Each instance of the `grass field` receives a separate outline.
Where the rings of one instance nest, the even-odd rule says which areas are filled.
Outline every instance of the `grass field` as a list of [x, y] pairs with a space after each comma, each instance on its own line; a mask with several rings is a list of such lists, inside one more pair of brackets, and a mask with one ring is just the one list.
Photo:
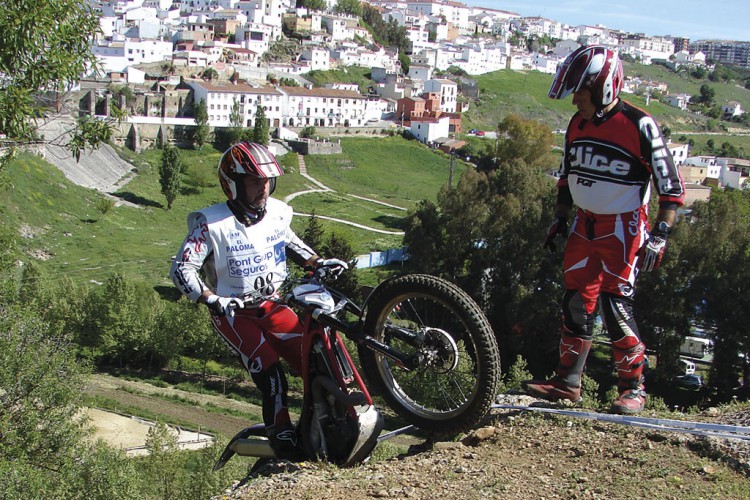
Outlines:
[[[186, 217], [190, 211], [225, 200], [214, 175], [220, 153], [206, 146], [201, 151], [183, 150], [181, 156], [188, 169], [182, 192], [169, 211], [159, 189], [158, 175], [161, 151], [149, 150], [137, 155], [127, 153], [139, 174], [116, 194], [121, 199], [136, 204], [113, 207], [101, 193], [73, 185], [56, 168], [37, 157], [22, 154], [8, 169], [7, 177], [12, 183], [11, 189], [0, 192], [0, 222], [11, 227], [25, 227], [20, 244], [25, 253], [36, 256], [41, 267], [49, 271], [53, 280], [65, 274], [77, 282], [103, 282], [111, 273], [120, 272], [154, 285], [169, 285], [168, 274], [170, 262], [186, 233]], [[336, 191], [332, 193], [313, 193], [294, 198], [290, 203], [297, 212], [337, 218], [384, 231], [397, 232], [401, 230], [403, 217], [423, 198], [435, 200], [438, 190], [449, 180], [450, 158], [414, 142], [395, 137], [384, 139], [370, 138], [342, 139], [343, 155], [307, 157], [308, 172]], [[323, 228], [349, 240], [357, 254], [400, 247], [401, 235], [374, 232], [348, 225], [323, 220]], [[289, 154], [279, 157], [287, 173], [279, 182], [275, 197], [282, 198], [292, 193], [309, 189], [313, 184], [300, 175], [296, 155]], [[297, 217], [292, 227], [299, 233], [306, 227], [309, 218]], [[457, 161], [455, 176], [456, 181], [465, 165]], [[361, 198], [378, 200], [401, 208], [395, 208]]]

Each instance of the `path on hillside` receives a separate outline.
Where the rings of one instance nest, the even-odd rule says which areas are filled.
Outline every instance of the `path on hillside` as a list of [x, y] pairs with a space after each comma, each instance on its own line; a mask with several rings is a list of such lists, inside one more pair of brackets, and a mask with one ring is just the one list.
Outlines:
[[[337, 192], [314, 178], [308, 173], [303, 155], [297, 154], [300, 175], [319, 187], [293, 193], [285, 197], [283, 201], [287, 203], [299, 196], [312, 193], [323, 193], [328, 192], [333, 193]], [[379, 229], [345, 220], [316, 214], [315, 216], [320, 219], [327, 220], [348, 225], [373, 232], [390, 235], [404, 235], [404, 231], [394, 231]], [[368, 198], [350, 194], [346, 196], [353, 198], [389, 207], [397, 210], [408, 211], [405, 208]], [[295, 215], [305, 217], [312, 217], [312, 214], [295, 212]]]
[[[105, 398], [123, 405], [120, 410], [129, 410], [129, 408], [139, 408], [157, 415], [167, 416], [182, 423], [191, 424], [197, 430], [217, 432], [230, 436], [251, 424], [260, 421], [261, 410], [259, 406], [234, 400], [221, 395], [201, 394], [168, 387], [159, 387], [143, 382], [128, 380], [103, 374], [94, 374], [85, 390], [86, 394]], [[218, 413], [207, 409], [208, 405], [249, 414], [248, 418]], [[185, 402], [169, 401], [164, 397], [178, 398]], [[257, 417], [251, 422], [252, 414]]]

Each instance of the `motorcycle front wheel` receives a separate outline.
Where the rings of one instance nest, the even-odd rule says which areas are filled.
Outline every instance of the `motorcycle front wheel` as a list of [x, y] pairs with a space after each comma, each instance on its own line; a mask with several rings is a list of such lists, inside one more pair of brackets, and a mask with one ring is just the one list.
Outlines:
[[386, 345], [418, 360], [416, 369], [408, 370], [400, 366], [393, 360], [363, 345], [358, 346], [360, 362], [371, 392], [381, 396], [395, 412], [424, 432], [434, 436], [452, 436], [476, 427], [486, 415], [497, 393], [500, 376], [499, 351], [493, 330], [480, 308], [463, 290], [443, 279], [428, 275], [410, 274], [389, 280], [375, 289], [367, 305], [364, 324], [365, 332]]

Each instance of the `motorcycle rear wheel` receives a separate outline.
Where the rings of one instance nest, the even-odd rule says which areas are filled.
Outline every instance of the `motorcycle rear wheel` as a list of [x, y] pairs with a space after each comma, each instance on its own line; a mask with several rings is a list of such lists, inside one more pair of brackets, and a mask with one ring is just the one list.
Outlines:
[[443, 279], [428, 275], [411, 274], [398, 277], [381, 284], [369, 299], [364, 321], [365, 333], [405, 354], [419, 356], [422, 361], [417, 369], [409, 371], [397, 365], [395, 361], [362, 345], [358, 346], [360, 362], [371, 392], [381, 396], [396, 413], [421, 430], [433, 436], [452, 436], [476, 427], [486, 415], [497, 393], [500, 375], [500, 362], [499, 351], [493, 330], [480, 308], [463, 290]]

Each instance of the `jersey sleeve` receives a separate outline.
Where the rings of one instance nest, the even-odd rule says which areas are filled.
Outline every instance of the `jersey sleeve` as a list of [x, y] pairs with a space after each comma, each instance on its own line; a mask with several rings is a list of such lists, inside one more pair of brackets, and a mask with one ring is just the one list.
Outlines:
[[197, 301], [203, 291], [208, 289], [200, 276], [200, 271], [204, 263], [213, 252], [208, 234], [208, 226], [206, 218], [203, 214], [198, 213], [190, 215], [188, 221], [189, 232], [173, 262], [170, 273], [173, 282], [178, 289], [193, 302]]
[[288, 236], [289, 238], [286, 249], [289, 258], [295, 263], [301, 266], [317, 253], [313, 250], [298, 237], [290, 228], [288, 231]]
[[643, 160], [648, 164], [653, 178], [660, 205], [683, 206], [685, 197], [685, 189], [683, 180], [675, 163], [660, 129], [652, 117], [647, 115], [640, 119], [639, 127], [641, 136], [641, 146], [643, 153]]

